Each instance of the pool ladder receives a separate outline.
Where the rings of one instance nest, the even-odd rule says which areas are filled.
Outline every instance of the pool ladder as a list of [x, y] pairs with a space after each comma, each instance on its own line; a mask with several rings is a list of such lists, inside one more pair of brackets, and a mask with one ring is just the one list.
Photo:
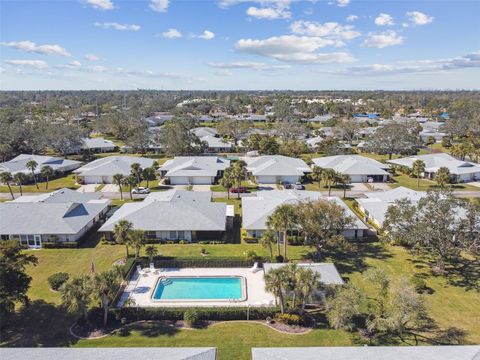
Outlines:
[[160, 280], [160, 281], [164, 286], [172, 284], [172, 281], [169, 279], [165, 277], [162, 277]]

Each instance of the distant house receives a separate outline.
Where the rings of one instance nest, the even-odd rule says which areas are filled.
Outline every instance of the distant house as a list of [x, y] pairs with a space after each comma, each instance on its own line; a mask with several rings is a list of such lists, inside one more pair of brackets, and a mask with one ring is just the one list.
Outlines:
[[161, 175], [169, 180], [169, 184], [176, 185], [214, 184], [216, 180], [222, 177], [224, 170], [230, 166], [230, 161], [216, 156], [199, 156], [183, 157], [179, 156], [165, 162], [160, 168]]
[[173, 117], [173, 115], [168, 113], [157, 113], [152, 116], [145, 118], [145, 120], [147, 124], [147, 126], [151, 127], [155, 127], [163, 125], [165, 122], [171, 120]]
[[209, 135], [202, 137], [199, 139], [207, 144], [207, 148], [205, 149], [205, 153], [224, 153], [231, 152], [233, 148], [233, 143], [232, 143], [221, 138]]
[[333, 201], [344, 209], [346, 214], [355, 217], [355, 224], [350, 228], [344, 230], [343, 235], [347, 238], [359, 238], [364, 236], [364, 232], [369, 228], [359, 219], [354, 214], [338, 197], [324, 197], [319, 192], [307, 191], [283, 190], [274, 190], [272, 191], [257, 192], [256, 196], [242, 198], [242, 228], [245, 230], [248, 237], [259, 238], [267, 228], [267, 219], [275, 210], [279, 206], [285, 204], [296, 204], [303, 201], [316, 201], [322, 199]]
[[257, 183], [262, 184], [274, 184], [284, 182], [294, 183], [300, 181], [304, 175], [311, 172], [310, 168], [303, 160], [279, 155], [265, 155], [267, 156], [251, 157], [245, 157], [241, 159], [246, 161], [248, 174], [254, 177]]
[[0, 172], [9, 172], [13, 174], [20, 173], [31, 174], [31, 171], [27, 168], [26, 164], [30, 161], [34, 161], [37, 163], [37, 167], [34, 172], [36, 174], [40, 174], [41, 170], [43, 166], [50, 166], [54, 171], [63, 172], [68, 172], [78, 168], [81, 166], [81, 162], [62, 158], [47, 156], [37, 155], [21, 154], [11, 160], [6, 162], [0, 163]]
[[418, 203], [419, 200], [426, 195], [426, 193], [412, 190], [404, 187], [399, 187], [391, 190], [370, 192], [365, 193], [367, 198], [357, 198], [356, 200], [359, 209], [365, 216], [365, 221], [369, 221], [379, 228], [382, 228], [388, 208], [394, 204], [397, 200], [404, 199], [408, 199], [414, 204]]
[[306, 141], [307, 145], [311, 148], [314, 148], [320, 144], [325, 138], [321, 136], [317, 136], [310, 138], [306, 139]]
[[153, 165], [154, 159], [130, 156], [110, 156], [98, 159], [83, 166], [75, 171], [77, 175], [77, 181], [82, 184], [109, 184], [113, 183], [113, 176], [118, 173], [127, 176], [131, 174], [131, 164], [138, 163], [143, 168], [149, 167]]
[[316, 115], [315, 117], [311, 118], [304, 119], [304, 121], [308, 122], [319, 123], [324, 123], [328, 121], [333, 118], [333, 116], [329, 114], [324, 114], [326, 115]]
[[[337, 269], [333, 263], [295, 263], [300, 268], [305, 268], [310, 269], [320, 275], [320, 282], [326, 285], [343, 285], [344, 282], [340, 274]], [[281, 268], [287, 264], [283, 263], [264, 263], [263, 268], [265, 273], [272, 269], [277, 269]]]
[[37, 248], [42, 247], [42, 242], [77, 242], [106, 214], [109, 208], [110, 200], [106, 199], [98, 199], [96, 195], [84, 194], [67, 189], [62, 189], [52, 193], [33, 196], [24, 196], [10, 202], [0, 203], [0, 236], [1, 240], [12, 239], [19, 239], [21, 243], [29, 247]]
[[378, 182], [382, 182], [388, 180], [389, 173], [385, 170], [389, 169], [389, 165], [383, 164], [373, 159], [358, 155], [338, 155], [334, 156], [330, 156], [311, 159], [315, 166], [326, 169], [332, 169], [343, 174], [349, 175], [352, 183], [357, 183], [373, 181]]
[[220, 240], [224, 238], [227, 227], [227, 212], [231, 213], [225, 203], [211, 201], [211, 192], [199, 192], [171, 190], [149, 194], [142, 202], [127, 203], [114, 213], [98, 231], [105, 232], [110, 237], [116, 223], [122, 220], [130, 221], [135, 229], [140, 229], [146, 231], [146, 237], [150, 239], [158, 239], [159, 241], [176, 240], [196, 241], [203, 240]]
[[436, 153], [438, 154], [417, 155], [388, 161], [388, 163], [412, 169], [413, 167], [413, 163], [417, 160], [422, 160], [425, 164], [425, 171], [422, 177], [429, 179], [434, 179], [435, 175], [439, 168], [444, 167], [448, 168], [452, 177], [452, 181], [457, 182], [467, 182], [480, 180], [480, 165], [472, 162], [458, 160], [450, 155], [445, 153]]
[[197, 127], [193, 129], [192, 128], [191, 132], [200, 138], [207, 136], [217, 136], [218, 134], [218, 130], [217, 132], [216, 128], [210, 127]]

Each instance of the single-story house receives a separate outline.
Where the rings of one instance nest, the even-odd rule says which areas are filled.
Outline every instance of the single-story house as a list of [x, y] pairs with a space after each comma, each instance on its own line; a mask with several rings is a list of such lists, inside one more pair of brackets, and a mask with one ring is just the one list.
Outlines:
[[457, 182], [467, 182], [480, 180], [480, 165], [472, 162], [459, 160], [446, 153], [436, 153], [438, 154], [417, 155], [388, 161], [388, 163], [412, 169], [413, 167], [413, 163], [417, 160], [422, 160], [425, 164], [425, 171], [422, 177], [429, 179], [434, 179], [435, 175], [439, 168], [444, 167], [448, 168], [452, 177], [452, 181]]
[[212, 192], [198, 192], [173, 190], [151, 193], [142, 202], [128, 203], [121, 206], [106, 222], [98, 231], [107, 233], [107, 237], [111, 237], [115, 224], [122, 220], [130, 221], [135, 229], [145, 230], [147, 238], [161, 241], [176, 240], [196, 241], [203, 240], [220, 240], [224, 238], [227, 228], [227, 213], [231, 214], [231, 209], [228, 209], [225, 203], [211, 201]]
[[106, 140], [102, 137], [98, 137], [94, 138], [84, 138], [82, 141], [82, 145], [71, 149], [70, 152], [72, 154], [77, 154], [83, 151], [87, 151], [95, 153], [101, 153], [112, 152], [116, 150], [116, 146], [111, 140]]
[[41, 170], [43, 166], [50, 166], [54, 171], [63, 172], [68, 172], [76, 169], [80, 167], [82, 163], [78, 161], [70, 160], [62, 158], [48, 156], [24, 154], [21, 154], [16, 157], [6, 162], [0, 163], [0, 172], [9, 172], [13, 175], [21, 172], [27, 174], [31, 174], [31, 170], [27, 168], [26, 164], [30, 161], [34, 161], [38, 164], [34, 172], [36, 174], [40, 174]]
[[35, 248], [40, 248], [45, 241], [72, 242], [79, 241], [108, 211], [111, 200], [93, 198], [89, 195], [67, 191], [67, 188], [51, 193], [28, 197], [21, 197], [15, 201], [0, 203], [0, 236], [1, 240], [12, 239], [19, 239], [22, 244]]
[[323, 141], [325, 140], [325, 138], [321, 136], [317, 136], [306, 139], [306, 141], [307, 145], [311, 148], [315, 148], [317, 146]]
[[145, 119], [148, 127], [154, 127], [163, 125], [165, 122], [171, 120], [173, 117], [173, 115], [168, 113], [158, 113], [146, 118]]
[[[320, 282], [326, 285], [343, 285], [344, 282], [341, 276], [336, 267], [333, 263], [295, 263], [298, 267], [310, 269], [320, 275]], [[286, 265], [285, 263], [264, 263], [263, 266], [264, 273], [266, 273], [271, 269], [277, 269], [282, 267]]]
[[345, 347], [286, 347], [252, 348], [252, 360], [296, 360], [300, 359], [305, 360], [316, 360], [320, 359], [331, 360], [382, 360], [386, 359], [403, 360], [477, 360], [480, 356], [480, 346], [475, 345], [461, 346], [456, 345], [454, 346], [367, 346]]
[[160, 168], [161, 176], [167, 178], [170, 184], [175, 185], [214, 184], [216, 180], [222, 177], [224, 170], [230, 166], [230, 160], [214, 156], [180, 156], [165, 162]]
[[278, 155], [265, 155], [267, 156], [251, 157], [245, 157], [241, 159], [247, 163], [246, 167], [248, 174], [254, 177], [256, 182], [260, 184], [273, 184], [285, 182], [294, 183], [300, 181], [304, 176], [306, 174], [311, 172], [310, 168], [303, 160], [295, 158]]
[[415, 204], [423, 197], [427, 194], [426, 193], [413, 190], [403, 187], [399, 187], [391, 190], [370, 192], [364, 193], [368, 198], [357, 198], [356, 200], [359, 209], [365, 216], [365, 221], [369, 221], [379, 228], [383, 227], [383, 224], [388, 208], [398, 200], [403, 199], [407, 199], [411, 201]]
[[231, 152], [233, 148], [233, 143], [225, 140], [222, 138], [217, 137], [209, 135], [206, 136], [202, 137], [201, 136], [200, 140], [207, 143], [207, 147], [205, 151], [205, 153], [224, 153]]
[[242, 197], [242, 217], [243, 221], [242, 228], [245, 230], [248, 237], [257, 238], [261, 237], [267, 228], [267, 220], [277, 207], [284, 204], [295, 204], [304, 201], [314, 201], [322, 199], [333, 201], [344, 209], [346, 214], [355, 218], [355, 224], [349, 229], [344, 230], [343, 235], [347, 238], [360, 238], [364, 236], [368, 228], [348, 207], [346, 204], [337, 197], [325, 197], [318, 192], [310, 191], [280, 190], [257, 192], [256, 196], [248, 197]]
[[333, 118], [333, 116], [329, 114], [324, 114], [326, 115], [317, 115], [312, 118], [307, 118], [303, 119], [303, 121], [310, 122], [319, 123], [323, 123]]
[[9, 202], [17, 202], [15, 203], [23, 202], [38, 203], [36, 202], [49, 203], [79, 203], [88, 202], [101, 199], [102, 194], [98, 192], [81, 192], [69, 189], [70, 188], [64, 188], [48, 193], [42, 193], [35, 195], [24, 195], [17, 198]]
[[343, 174], [349, 175], [352, 183], [359, 183], [375, 181], [380, 182], [386, 181], [388, 179], [389, 173], [387, 172], [389, 165], [381, 163], [373, 159], [358, 155], [338, 155], [334, 156], [330, 156], [311, 159], [314, 165], [324, 169], [332, 169]]
[[129, 156], [110, 156], [98, 159], [91, 162], [74, 171], [77, 175], [77, 181], [82, 184], [109, 184], [113, 183], [113, 176], [118, 173], [127, 176], [131, 174], [131, 164], [138, 163], [143, 168], [152, 166], [155, 160], [149, 158]]
[[210, 127], [197, 127], [193, 129], [192, 128], [191, 132], [200, 138], [207, 136], [217, 136], [218, 134], [218, 130], [217, 132], [216, 128]]

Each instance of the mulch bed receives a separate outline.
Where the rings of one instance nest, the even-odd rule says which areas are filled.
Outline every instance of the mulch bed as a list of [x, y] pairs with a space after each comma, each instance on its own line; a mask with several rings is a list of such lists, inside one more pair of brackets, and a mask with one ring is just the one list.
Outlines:
[[296, 326], [289, 325], [278, 322], [274, 322], [267, 325], [279, 331], [289, 333], [296, 334], [300, 334], [308, 332], [312, 329], [308, 327]]

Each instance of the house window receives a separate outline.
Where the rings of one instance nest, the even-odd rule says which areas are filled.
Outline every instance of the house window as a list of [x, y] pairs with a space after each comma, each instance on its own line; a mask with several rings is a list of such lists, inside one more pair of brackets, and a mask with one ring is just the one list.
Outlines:
[[178, 231], [177, 234], [177, 238], [180, 239], [185, 239], [185, 236], [184, 231]]
[[177, 237], [176, 231], [170, 231], [170, 239], [176, 239]]
[[146, 231], [145, 233], [145, 237], [148, 239], [156, 239], [156, 232], [154, 231]]

